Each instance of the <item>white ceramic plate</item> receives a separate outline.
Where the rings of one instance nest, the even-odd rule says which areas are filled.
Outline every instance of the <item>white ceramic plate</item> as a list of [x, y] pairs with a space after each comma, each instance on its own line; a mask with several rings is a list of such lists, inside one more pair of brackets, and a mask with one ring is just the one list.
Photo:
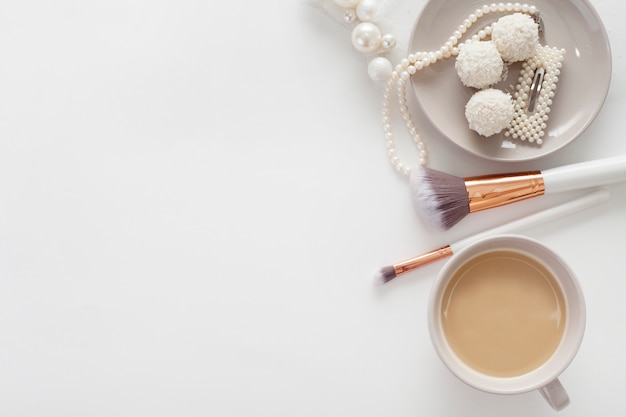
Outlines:
[[[608, 91], [612, 68], [610, 46], [605, 28], [598, 15], [587, 0], [543, 0], [533, 3], [539, 10], [545, 25], [545, 37], [540, 40], [542, 44], [565, 49], [566, 54], [548, 122], [543, 144], [539, 145], [505, 137], [502, 133], [485, 138], [469, 129], [464, 114], [464, 106], [476, 90], [462, 86], [454, 66], [454, 57], [440, 61], [412, 76], [411, 83], [420, 108], [431, 122], [444, 136], [471, 153], [491, 160], [504, 161], [519, 161], [535, 159], [560, 149], [578, 137], [592, 122], [600, 111]], [[421, 12], [411, 36], [409, 48], [411, 52], [438, 50], [470, 13], [486, 3], [482, 0], [430, 0]], [[512, 93], [519, 72], [519, 64], [513, 64], [509, 72], [509, 78], [497, 86]], [[500, 18], [504, 13], [490, 13], [482, 18], [469, 29], [469, 35]]]

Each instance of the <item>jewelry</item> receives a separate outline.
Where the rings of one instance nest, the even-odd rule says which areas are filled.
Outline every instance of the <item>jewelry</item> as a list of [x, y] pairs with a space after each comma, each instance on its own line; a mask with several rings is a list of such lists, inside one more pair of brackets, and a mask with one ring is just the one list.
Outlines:
[[551, 106], [565, 53], [563, 49], [540, 45], [536, 47], [535, 55], [523, 63], [514, 97], [515, 101], [515, 115], [511, 121], [509, 128], [504, 132], [505, 136], [542, 145]]
[[[383, 0], [318, 0], [328, 12], [330, 1], [336, 13], [338, 7], [342, 14], [343, 23], [352, 26], [351, 38], [354, 48], [361, 53], [373, 57], [368, 65], [368, 73], [373, 80], [386, 80], [382, 105], [382, 120], [386, 150], [390, 163], [399, 173], [408, 176], [412, 167], [400, 159], [397, 153], [394, 132], [392, 125], [392, 99], [396, 96], [400, 115], [418, 153], [417, 166], [426, 166], [428, 159], [428, 152], [409, 111], [407, 99], [407, 83], [415, 73], [443, 59], [458, 57], [461, 50], [474, 48], [489, 37], [498, 50], [503, 63], [501, 74], [497, 62], [493, 59], [495, 71], [481, 80], [461, 80], [464, 84], [477, 88], [485, 88], [505, 77], [510, 62], [525, 59], [533, 52], [538, 34], [527, 31], [527, 24], [512, 16], [520, 13], [531, 16], [539, 25], [539, 34], [543, 31], [537, 6], [519, 3], [498, 3], [486, 4], [470, 13], [438, 50], [411, 53], [394, 68], [384, 54], [395, 46], [396, 42], [392, 35], [383, 33], [375, 21]], [[533, 55], [525, 61], [513, 99], [506, 99], [513, 102], [514, 115], [510, 116], [508, 104], [503, 103], [502, 94], [489, 94], [484, 97], [490, 100], [497, 96], [497, 108], [506, 109], [508, 124], [498, 120], [498, 131], [505, 129], [504, 135], [541, 144], [547, 119], [563, 57], [563, 50], [538, 45]], [[503, 24], [498, 27], [498, 22], [485, 26], [469, 37], [465, 34], [482, 18], [493, 13], [505, 13]], [[514, 31], [522, 31], [517, 37], [501, 30], [508, 25], [514, 26]], [[474, 61], [463, 72], [476, 65]], [[465, 36], [469, 38], [463, 42], [459, 41]], [[486, 126], [488, 131], [495, 126]], [[525, 45], [520, 46], [520, 39]]]
[[361, 22], [352, 30], [352, 43], [355, 49], [360, 52], [366, 54], [371, 54], [378, 50], [382, 40], [382, 34], [378, 26], [370, 22]]
[[398, 44], [396, 38], [391, 34], [382, 31], [377, 21], [385, 0], [317, 0], [318, 4], [328, 13], [334, 16], [344, 24], [352, 28], [351, 39], [353, 47], [359, 52], [371, 59], [368, 65], [368, 74], [373, 81], [384, 81], [390, 79], [393, 67], [386, 55]]
[[[391, 74], [391, 78], [387, 81], [383, 98], [382, 120], [387, 154], [392, 166], [401, 174], [408, 176], [412, 168], [399, 158], [396, 151], [395, 139], [391, 122], [391, 103], [394, 92], [397, 96], [400, 114], [409, 133], [418, 151], [417, 166], [425, 166], [428, 159], [428, 151], [417, 129], [409, 111], [406, 96], [406, 85], [412, 75], [442, 59], [458, 56], [460, 50], [464, 48], [464, 43], [458, 43], [461, 39], [474, 24], [481, 18], [491, 13], [522, 13], [534, 16], [538, 14], [537, 7], [529, 4], [513, 3], [494, 3], [478, 8], [465, 19], [442, 46], [437, 51], [412, 53], [398, 64]], [[482, 41], [493, 34], [492, 25], [483, 28], [469, 38], [465, 43]], [[515, 111], [522, 109], [523, 103], [518, 103]], [[544, 94], [542, 102], [548, 104]], [[523, 118], [517, 113], [520, 124]], [[518, 58], [513, 55], [510, 59]], [[523, 92], [519, 97], [524, 98]], [[526, 50], [521, 53], [528, 53]], [[514, 133], [519, 137], [518, 132]]]

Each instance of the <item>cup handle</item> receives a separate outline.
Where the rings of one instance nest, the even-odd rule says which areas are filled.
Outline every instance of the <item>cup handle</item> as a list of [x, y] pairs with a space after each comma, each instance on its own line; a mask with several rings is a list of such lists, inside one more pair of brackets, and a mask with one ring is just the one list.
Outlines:
[[539, 391], [544, 398], [553, 409], [557, 411], [561, 410], [567, 406], [570, 402], [569, 397], [566, 391], [561, 383], [558, 378], [552, 381], [546, 385], [540, 388], [539, 387]]

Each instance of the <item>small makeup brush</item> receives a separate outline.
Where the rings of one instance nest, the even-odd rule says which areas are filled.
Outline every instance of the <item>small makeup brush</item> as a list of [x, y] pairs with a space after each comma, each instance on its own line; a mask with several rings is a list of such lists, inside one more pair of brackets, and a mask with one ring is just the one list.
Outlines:
[[464, 218], [467, 214], [508, 204], [549, 193], [561, 192], [610, 184], [626, 180], [626, 156], [615, 157], [578, 163], [540, 171], [533, 171], [462, 178], [427, 168], [416, 168], [411, 170], [410, 182], [413, 201], [419, 216], [427, 223], [440, 230], [447, 230]]
[[397, 264], [383, 267], [376, 276], [376, 281], [382, 284], [386, 283], [399, 276], [426, 265], [450, 256], [469, 244], [485, 237], [501, 234], [513, 233], [555, 220], [578, 211], [598, 204], [607, 200], [610, 195], [608, 190], [602, 188], [556, 206], [527, 216], [463, 239], [454, 243], [431, 251]]

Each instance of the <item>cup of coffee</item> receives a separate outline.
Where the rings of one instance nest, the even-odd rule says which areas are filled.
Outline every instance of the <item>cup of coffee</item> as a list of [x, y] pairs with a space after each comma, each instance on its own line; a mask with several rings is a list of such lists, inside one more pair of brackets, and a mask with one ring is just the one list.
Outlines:
[[456, 253], [445, 265], [434, 282], [428, 305], [429, 332], [436, 351], [449, 370], [465, 383], [482, 391], [499, 394], [515, 394], [538, 390], [554, 409], [559, 410], [568, 405], [570, 399], [558, 378], [576, 355], [584, 334], [586, 313], [583, 295], [575, 274], [557, 254], [536, 240], [517, 235], [501, 235], [482, 239]]

